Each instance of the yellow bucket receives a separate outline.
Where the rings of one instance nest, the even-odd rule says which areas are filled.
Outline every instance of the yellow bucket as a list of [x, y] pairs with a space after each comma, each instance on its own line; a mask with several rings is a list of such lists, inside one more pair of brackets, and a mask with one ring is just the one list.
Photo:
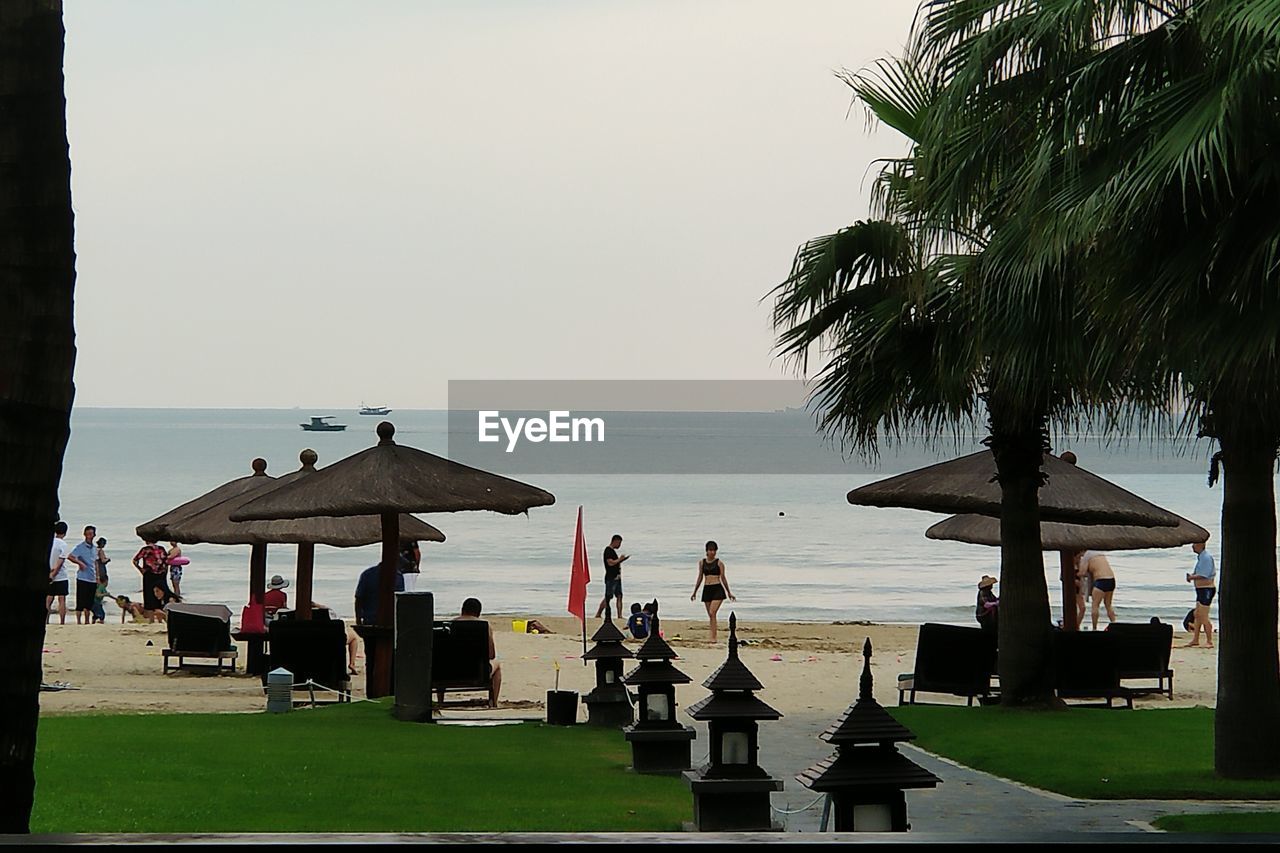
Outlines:
[[522, 633], [527, 633], [527, 620], [512, 620], [512, 628], [513, 632]]

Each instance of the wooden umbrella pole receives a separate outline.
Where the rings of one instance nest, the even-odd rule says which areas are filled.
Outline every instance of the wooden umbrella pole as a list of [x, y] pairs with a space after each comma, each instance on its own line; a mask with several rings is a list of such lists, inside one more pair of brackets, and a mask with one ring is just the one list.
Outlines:
[[1060, 561], [1063, 603], [1063, 631], [1077, 631], [1079, 627], [1078, 622], [1076, 604], [1076, 588], [1077, 580], [1073, 553], [1068, 551], [1060, 551]]
[[303, 543], [298, 546], [296, 577], [296, 609], [297, 617], [302, 620], [310, 620], [312, 616], [312, 606], [315, 545], [311, 543]]
[[394, 512], [383, 512], [381, 516], [383, 539], [379, 574], [377, 619], [374, 633], [365, 637], [368, 670], [367, 689], [368, 698], [379, 698], [393, 693], [392, 672], [394, 641], [394, 607], [395, 579], [399, 554], [399, 514]]
[[249, 603], [262, 603], [265, 594], [266, 580], [267, 548], [266, 544], [254, 544], [251, 548], [249, 587]]

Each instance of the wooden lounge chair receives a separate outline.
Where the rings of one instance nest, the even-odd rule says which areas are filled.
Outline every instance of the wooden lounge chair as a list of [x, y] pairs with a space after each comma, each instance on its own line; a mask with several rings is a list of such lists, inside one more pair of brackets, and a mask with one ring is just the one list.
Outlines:
[[1135, 694], [1163, 694], [1173, 699], [1173, 671], [1169, 666], [1173, 637], [1173, 626], [1156, 620], [1150, 623], [1115, 623], [1109, 626], [1105, 633], [1116, 638], [1116, 658], [1118, 673], [1122, 683], [1128, 680], [1156, 680], [1155, 686], [1150, 684], [1128, 688]]
[[487, 621], [477, 620], [435, 622], [432, 652], [432, 688], [436, 694], [438, 707], [473, 705], [477, 700], [465, 700], [446, 704], [443, 694], [463, 692], [484, 692], [483, 704], [487, 706], [491, 682], [491, 669], [488, 655], [489, 627]]
[[996, 636], [983, 628], [926, 623], [920, 626], [913, 672], [898, 675], [899, 704], [922, 704], [917, 701], [917, 693], [941, 693], [967, 697], [967, 705], [972, 706], [975, 697], [988, 697], [992, 695], [991, 680], [995, 670], [996, 654]]
[[[231, 611], [224, 605], [171, 603], [165, 606], [168, 645], [162, 652], [162, 670], [164, 674], [189, 667], [211, 668], [217, 673], [234, 673], [238, 650], [232, 639], [230, 629]], [[213, 663], [189, 664], [188, 659], [209, 661]], [[176, 658], [176, 665], [170, 662]]]
[[1117, 636], [1104, 632], [1053, 631], [1053, 651], [1056, 693], [1062, 699], [1102, 699], [1105, 707], [1112, 709], [1114, 700], [1121, 699], [1130, 710], [1133, 706], [1132, 692], [1121, 685], [1116, 654], [1121, 643]]
[[299, 620], [295, 619], [276, 619], [269, 624], [270, 660], [262, 679], [265, 687], [269, 672], [277, 668], [287, 669], [294, 677], [295, 691], [305, 690], [311, 705], [323, 701], [350, 702], [350, 678], [347, 667], [346, 629], [342, 620], [328, 619]]

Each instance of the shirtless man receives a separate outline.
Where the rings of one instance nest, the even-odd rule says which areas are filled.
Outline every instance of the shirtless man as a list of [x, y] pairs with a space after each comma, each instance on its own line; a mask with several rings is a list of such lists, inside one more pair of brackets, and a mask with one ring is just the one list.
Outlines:
[[1085, 551], [1080, 554], [1077, 560], [1077, 571], [1078, 581], [1082, 583], [1086, 578], [1092, 581], [1092, 629], [1097, 631], [1100, 606], [1105, 603], [1108, 619], [1111, 624], [1118, 621], [1113, 608], [1113, 596], [1116, 585], [1114, 573], [1105, 554], [1098, 551]]

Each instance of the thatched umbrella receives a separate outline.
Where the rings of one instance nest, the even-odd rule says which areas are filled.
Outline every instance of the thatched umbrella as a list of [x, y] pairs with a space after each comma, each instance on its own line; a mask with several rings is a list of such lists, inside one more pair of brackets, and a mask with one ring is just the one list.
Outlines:
[[[1074, 631], [1078, 628], [1077, 615], [1074, 605], [1077, 583], [1073, 558], [1075, 552], [1092, 549], [1103, 551], [1137, 550], [1155, 548], [1172, 548], [1208, 540], [1209, 534], [1207, 530], [1180, 516], [1177, 527], [1146, 527], [1123, 525], [1079, 525], [1056, 522], [1040, 522], [1041, 550], [1062, 552], [1063, 628]], [[998, 547], [1001, 543], [999, 518], [977, 515], [955, 515], [926, 529], [926, 538], [981, 544]]]
[[386, 420], [378, 425], [379, 444], [251, 501], [230, 515], [236, 521], [309, 518], [316, 516], [338, 517], [377, 514], [381, 517], [383, 550], [379, 579], [378, 623], [361, 631], [370, 650], [368, 692], [371, 697], [389, 695], [393, 626], [394, 583], [398, 554], [400, 513], [421, 513], [487, 510], [510, 514], [527, 512], [528, 508], [553, 504], [554, 496], [540, 488], [467, 466], [393, 441], [395, 427]]
[[[381, 518], [372, 515], [332, 518], [321, 517], [289, 520], [235, 522], [229, 516], [249, 501], [317, 473], [317, 455], [311, 448], [301, 451], [299, 469], [252, 490], [248, 490], [168, 526], [169, 539], [188, 544], [207, 543], [211, 544], [265, 546], [269, 544], [298, 544], [296, 609], [300, 618], [310, 619], [312, 604], [312, 586], [315, 544], [321, 544], [344, 548], [367, 545], [382, 541]], [[402, 515], [399, 520], [401, 541], [445, 541], [445, 535], [435, 527], [409, 515]], [[251, 570], [250, 601], [260, 600], [265, 591], [265, 560], [259, 572]]]
[[266, 474], [267, 463], [265, 459], [255, 458], [251, 463], [252, 474], [229, 481], [135, 528], [136, 532], [141, 538], [157, 541], [178, 541], [170, 539], [168, 531], [169, 526], [206, 510], [226, 500], [264, 487], [276, 479]]
[[[847, 498], [852, 505], [910, 508], [949, 514], [964, 513], [999, 517], [1001, 512], [1001, 489], [997, 480], [995, 459], [991, 451], [982, 451], [875, 482], [850, 491]], [[1048, 481], [1039, 489], [1040, 516], [1044, 520], [1071, 523], [1176, 527], [1179, 517], [1106, 480], [1052, 455], [1044, 454], [1042, 467]]]
[[[1091, 549], [1103, 551], [1137, 550], [1156, 548], [1172, 548], [1208, 540], [1209, 532], [1183, 517], [1176, 527], [1145, 527], [1122, 525], [1082, 525], [1054, 522], [1041, 522], [1041, 542], [1043, 551], [1065, 551], [1072, 552]], [[929, 527], [924, 535], [929, 539], [955, 541], [993, 546], [1000, 546], [1000, 519], [996, 517], [964, 514], [950, 517]]]

